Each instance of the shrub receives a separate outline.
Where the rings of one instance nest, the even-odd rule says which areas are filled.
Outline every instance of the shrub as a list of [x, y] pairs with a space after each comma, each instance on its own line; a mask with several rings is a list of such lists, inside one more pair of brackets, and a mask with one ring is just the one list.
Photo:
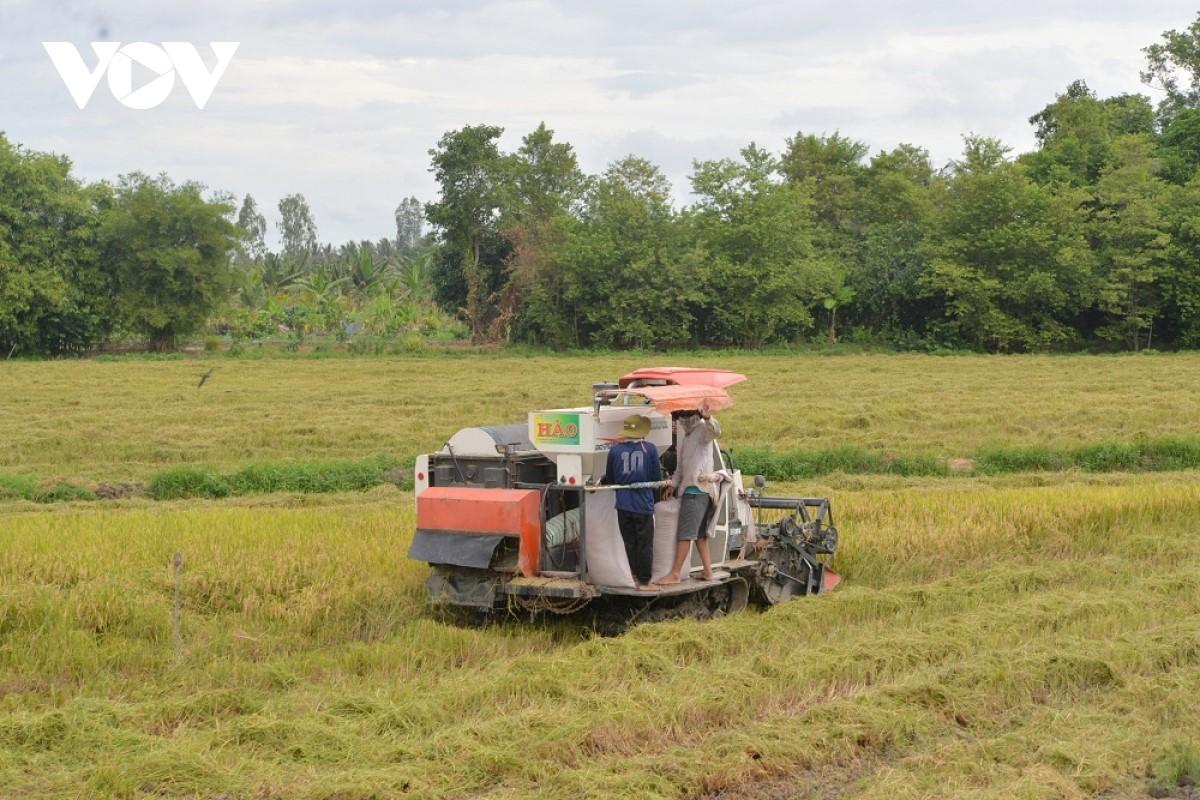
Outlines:
[[415, 333], [409, 333], [402, 337], [399, 342], [399, 348], [402, 353], [420, 353], [426, 349], [424, 338], [420, 335]]
[[31, 479], [22, 476], [6, 475], [0, 475], [0, 500], [21, 499], [30, 499], [37, 490], [37, 483]]
[[60, 482], [46, 487], [40, 487], [28, 498], [39, 503], [49, 503], [73, 501], [92, 501], [97, 499], [96, 495], [88, 489], [66, 482]]
[[97, 499], [95, 493], [81, 486], [61, 481], [45, 485], [41, 485], [33, 479], [22, 476], [0, 475], [0, 500], [27, 500], [39, 503], [49, 503], [80, 500], [89, 501]]
[[177, 499], [191, 497], [221, 498], [231, 495], [231, 489], [222, 477], [211, 471], [197, 467], [185, 466], [167, 470], [154, 475], [148, 483], [147, 490], [151, 497], [157, 500]]
[[349, 350], [352, 354], [361, 355], [381, 355], [385, 353], [387, 349], [387, 340], [380, 336], [364, 335], [360, 335], [351, 340], [349, 344]]
[[1043, 447], [1026, 447], [1022, 448], [987, 448], [977, 451], [975, 462], [975, 470], [984, 474], [998, 474], [1022, 472], [1055, 471], [1065, 469], [1068, 465], [1069, 457], [1062, 452]]

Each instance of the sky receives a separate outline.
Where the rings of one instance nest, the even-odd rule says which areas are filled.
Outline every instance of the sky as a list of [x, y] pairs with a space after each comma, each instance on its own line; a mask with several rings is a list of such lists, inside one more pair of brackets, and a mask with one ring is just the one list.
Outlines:
[[[582, 169], [594, 173], [630, 152], [654, 161], [671, 178], [679, 204], [687, 203], [692, 160], [731, 157], [751, 141], [778, 152], [795, 133], [839, 133], [868, 143], [873, 152], [907, 142], [925, 147], [939, 166], [959, 154], [964, 133], [998, 136], [1019, 152], [1034, 147], [1029, 118], [1080, 77], [1102, 96], [1130, 92], [1158, 95], [1138, 81], [1145, 48], [1169, 28], [1184, 28], [1198, 15], [1195, 5], [1164, 0], [890, 2], [886, 0], [692, 0], [448, 0], [421, 2], [402, 0], [219, 0], [215, 2], [0, 0], [0, 131], [29, 149], [67, 154], [83, 179], [109, 179], [134, 170], [201, 182], [216, 190], [255, 197], [274, 231], [279, 197], [299, 191], [309, 198], [322, 240], [333, 242], [394, 236], [393, 210], [403, 197], [435, 198], [428, 151], [445, 131], [480, 122], [502, 126], [507, 150], [542, 121], [576, 148]], [[89, 69], [97, 63], [89, 42], [191, 42], [212, 68], [211, 41], [240, 43], [204, 109], [197, 108], [180, 80], [161, 106], [137, 111], [118, 103], [103, 79], [85, 109], [78, 109], [41, 42], [73, 42]], [[155, 74], [135, 66], [134, 89]]]

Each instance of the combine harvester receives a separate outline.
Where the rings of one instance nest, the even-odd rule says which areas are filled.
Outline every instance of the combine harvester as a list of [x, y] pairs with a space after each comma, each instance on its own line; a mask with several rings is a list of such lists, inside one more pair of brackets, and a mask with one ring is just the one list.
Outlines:
[[[742, 610], [750, 602], [767, 607], [798, 595], [817, 594], [832, 589], [841, 580], [821, 559], [834, 553], [838, 539], [828, 498], [770, 498], [762, 493], [766, 480], [758, 475], [748, 492], [730, 455], [717, 449], [713, 457], [723, 476], [711, 548], [714, 580], [687, 579], [656, 591], [638, 590], [632, 577], [616, 521], [614, 486], [601, 485], [609, 446], [620, 437], [625, 418], [638, 413], [652, 419], [647, 441], [663, 452], [672, 445], [672, 412], [707, 408], [715, 412], [734, 404], [726, 389], [747, 379], [728, 371], [681, 368], [637, 369], [615, 383], [594, 384], [592, 406], [531, 412], [526, 423], [461, 429], [438, 452], [418, 457], [415, 467], [417, 526], [408, 557], [432, 565], [427, 587], [431, 605], [465, 609], [480, 617], [512, 611], [565, 614], [588, 611], [599, 628], [619, 631], [632, 623], [681, 617], [710, 618]], [[654, 576], [665, 574], [674, 553], [676, 501], [663, 501], [656, 508]], [[700, 567], [693, 547], [692, 572]]]

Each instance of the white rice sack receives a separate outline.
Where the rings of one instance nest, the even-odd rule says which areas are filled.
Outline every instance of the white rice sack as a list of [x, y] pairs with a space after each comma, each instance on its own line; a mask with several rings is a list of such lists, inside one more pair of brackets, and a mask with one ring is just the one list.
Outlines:
[[673, 565], [676, 543], [676, 537], [680, 503], [678, 497], [667, 500], [655, 504], [655, 520], [652, 565], [652, 578], [658, 578], [669, 572]]
[[618, 526], [615, 504], [615, 491], [593, 492], [586, 499], [586, 528], [584, 532], [588, 578], [595, 585], [613, 587], [636, 588]]
[[555, 548], [578, 540], [579, 518], [579, 508], [573, 508], [547, 519], [545, 525], [545, 546]]

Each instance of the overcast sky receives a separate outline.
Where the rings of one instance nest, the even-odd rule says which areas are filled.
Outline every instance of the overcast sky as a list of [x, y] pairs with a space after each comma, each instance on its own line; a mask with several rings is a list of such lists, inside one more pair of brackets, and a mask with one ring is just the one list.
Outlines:
[[[274, 229], [276, 203], [283, 194], [302, 191], [312, 204], [323, 241], [392, 236], [392, 211], [403, 196], [434, 197], [427, 152], [445, 130], [482, 122], [504, 126], [507, 148], [542, 120], [576, 147], [583, 168], [592, 173], [632, 151], [664, 168], [684, 203], [692, 159], [732, 156], [750, 140], [778, 151], [790, 134], [839, 131], [881, 149], [907, 142], [925, 146], [939, 165], [958, 154], [964, 132], [999, 136], [1019, 151], [1033, 145], [1028, 118], [1078, 77], [1102, 95], [1140, 91], [1141, 50], [1168, 28], [1183, 28], [1196, 16], [1197, 6], [1164, 0], [930, 2], [763, 0], [592, 0], [500, 0], [217, 2], [0, 0], [0, 130], [31, 149], [65, 152], [87, 179], [109, 178], [133, 170], [159, 172], [258, 199]], [[91, 41], [193, 41], [211, 66], [210, 41], [238, 41], [241, 45], [204, 111], [197, 109], [178, 80], [171, 98], [157, 108], [136, 112], [117, 103], [103, 81], [85, 111], [77, 109], [44, 49], [42, 41], [72, 41], [92, 67]]]

